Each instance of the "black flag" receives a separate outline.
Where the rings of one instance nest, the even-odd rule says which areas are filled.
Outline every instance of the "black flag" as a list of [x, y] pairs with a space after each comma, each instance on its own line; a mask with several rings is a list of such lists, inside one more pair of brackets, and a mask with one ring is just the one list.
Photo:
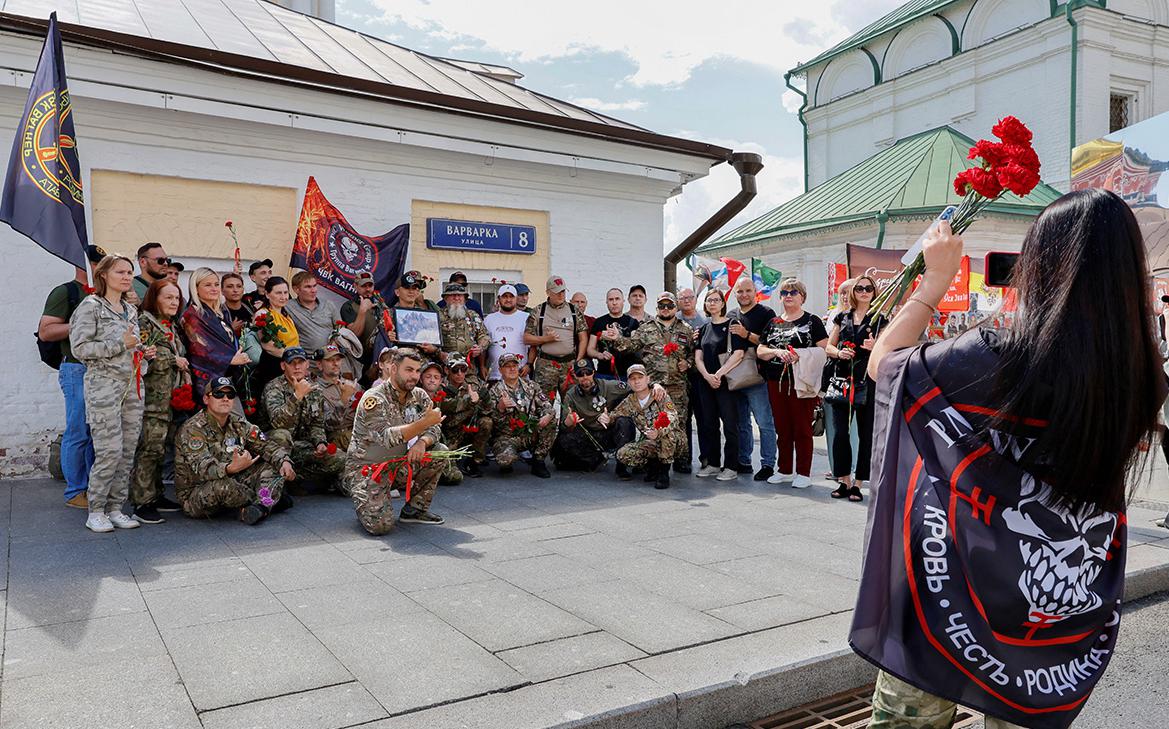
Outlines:
[[50, 16], [48, 32], [30, 89], [24, 112], [18, 124], [0, 203], [0, 220], [31, 239], [47, 251], [83, 270], [86, 266], [87, 237], [81, 172], [64, 64], [61, 38], [54, 13]]

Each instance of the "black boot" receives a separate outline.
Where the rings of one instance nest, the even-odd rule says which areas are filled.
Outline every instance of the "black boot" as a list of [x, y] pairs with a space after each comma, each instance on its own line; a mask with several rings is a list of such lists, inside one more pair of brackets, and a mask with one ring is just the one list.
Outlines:
[[481, 478], [483, 474], [478, 463], [472, 458], [468, 457], [463, 464], [463, 471], [466, 476], [472, 478]]
[[673, 465], [674, 471], [681, 474], [692, 474], [692, 468], [689, 461], [676, 461]]
[[291, 509], [294, 505], [294, 501], [292, 496], [285, 492], [286, 493], [282, 493], [281, 497], [271, 508], [271, 513], [275, 514]]
[[656, 478], [654, 485], [655, 489], [668, 489], [670, 486], [670, 472], [669, 463], [663, 463], [658, 466]]
[[644, 474], [643, 481], [647, 483], [654, 483], [657, 479], [657, 474], [661, 467], [659, 463], [655, 461], [649, 461], [644, 467]]
[[615, 468], [615, 474], [620, 481], [629, 481], [632, 479], [632, 475], [629, 471], [627, 467], [623, 462], [617, 461]]
[[544, 460], [542, 459], [533, 458], [531, 462], [531, 474], [539, 478], [548, 479], [551, 475]]

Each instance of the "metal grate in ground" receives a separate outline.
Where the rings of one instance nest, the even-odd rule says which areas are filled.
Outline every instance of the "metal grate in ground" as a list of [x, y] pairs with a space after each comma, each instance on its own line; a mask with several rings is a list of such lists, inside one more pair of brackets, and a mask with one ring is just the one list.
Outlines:
[[[750, 729], [863, 729], [868, 726], [871, 715], [871, 700], [873, 684], [809, 703], [749, 724]], [[953, 729], [973, 728], [983, 717], [977, 713], [959, 706]]]

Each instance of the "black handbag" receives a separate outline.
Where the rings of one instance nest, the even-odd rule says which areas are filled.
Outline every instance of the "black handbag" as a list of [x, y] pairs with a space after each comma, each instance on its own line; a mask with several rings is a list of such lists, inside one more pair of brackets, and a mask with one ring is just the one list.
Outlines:
[[814, 437], [819, 437], [824, 435], [826, 425], [824, 408], [821, 403], [817, 403], [814, 408], [812, 422], [812, 433]]
[[830, 404], [849, 405], [855, 407], [864, 406], [867, 402], [867, 380], [863, 375], [858, 378], [854, 376], [845, 377], [841, 376], [834, 376], [830, 377], [825, 393], [824, 400]]

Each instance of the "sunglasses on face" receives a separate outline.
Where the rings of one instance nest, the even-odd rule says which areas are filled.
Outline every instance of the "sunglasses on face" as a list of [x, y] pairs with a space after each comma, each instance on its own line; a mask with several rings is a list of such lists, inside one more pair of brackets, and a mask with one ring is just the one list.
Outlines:
[[783, 297], [800, 295], [802, 293], [798, 290], [793, 289], [791, 290], [784, 289], [779, 292], [782, 298]]
[[235, 397], [235, 393], [228, 391], [220, 391], [211, 393], [211, 397], [214, 399], [231, 399]]
[[151, 259], [147, 259], [159, 265], [171, 265], [171, 259], [166, 257], [158, 257]]
[[657, 308], [661, 310], [668, 310], [676, 308], [676, 305], [670, 302], [662, 302], [657, 304]]
[[858, 285], [854, 287], [854, 291], [861, 293], [871, 293], [875, 291], [875, 287], [870, 285]]

